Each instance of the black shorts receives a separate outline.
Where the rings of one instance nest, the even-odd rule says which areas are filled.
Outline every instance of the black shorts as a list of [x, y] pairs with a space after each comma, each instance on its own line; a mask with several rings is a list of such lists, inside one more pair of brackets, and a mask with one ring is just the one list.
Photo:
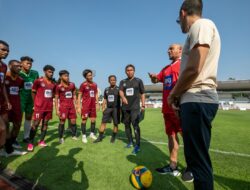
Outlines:
[[103, 123], [111, 123], [112, 119], [113, 120], [113, 124], [116, 125], [118, 125], [120, 122], [120, 109], [116, 108], [106, 108], [103, 113], [102, 122]]
[[122, 122], [126, 125], [128, 125], [132, 123], [132, 125], [137, 125], [139, 124], [140, 116], [140, 110], [123, 110], [122, 113]]

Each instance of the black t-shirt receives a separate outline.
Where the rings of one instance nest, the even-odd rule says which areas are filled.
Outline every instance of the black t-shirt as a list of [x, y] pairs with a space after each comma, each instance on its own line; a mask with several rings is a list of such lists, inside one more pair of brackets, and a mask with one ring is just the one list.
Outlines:
[[128, 101], [128, 105], [122, 104], [122, 109], [125, 110], [133, 110], [140, 109], [140, 102], [141, 94], [144, 94], [145, 90], [144, 91], [144, 86], [142, 80], [138, 78], [134, 78], [131, 80], [127, 78], [128, 79], [125, 79], [120, 82], [119, 89], [124, 92], [124, 95]]
[[115, 88], [108, 87], [105, 89], [104, 94], [104, 99], [106, 99], [107, 103], [107, 108], [120, 108], [120, 101], [119, 90], [118, 86], [113, 87]]

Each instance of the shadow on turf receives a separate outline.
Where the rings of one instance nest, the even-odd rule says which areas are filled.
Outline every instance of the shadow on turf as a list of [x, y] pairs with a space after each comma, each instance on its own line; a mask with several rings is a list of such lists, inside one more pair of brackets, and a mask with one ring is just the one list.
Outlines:
[[136, 155], [136, 156], [131, 154], [127, 156], [128, 161], [129, 161], [136, 164], [136, 166], [142, 165], [147, 167], [152, 173], [153, 177], [153, 181], [152, 185], [150, 189], [153, 190], [153, 189], [158, 190], [164, 190], [168, 189], [175, 190], [187, 190], [187, 189], [183, 184], [181, 181], [180, 177], [176, 177], [168, 175], [162, 175], [156, 172], [155, 170], [157, 167], [161, 167], [165, 165], [166, 165], [166, 161], [170, 158], [165, 154], [162, 151], [152, 144], [148, 142], [144, 142], [141, 146], [142, 149], [141, 152]]
[[234, 190], [232, 189], [248, 190], [250, 189], [250, 182], [248, 181], [246, 181], [235, 179], [224, 177], [222, 176], [214, 175], [214, 180], [222, 187], [224, 188], [222, 189], [230, 189]]
[[[154, 190], [152, 189], [159, 190], [164, 190], [168, 189], [175, 190], [187, 190], [187, 187], [184, 186], [181, 181], [180, 177], [175, 177], [168, 175], [163, 175], [159, 174], [154, 170], [158, 167], [162, 167], [168, 163], [169, 159], [169, 157], [156, 146], [145, 139], [140, 139], [142, 140], [141, 147], [141, 152], [139, 152], [136, 156], [131, 154], [127, 156], [128, 161], [135, 163], [136, 166], [142, 165], [147, 167], [152, 173], [153, 177], [153, 181], [152, 186], [148, 189]], [[124, 141], [124, 145], [127, 144], [127, 139], [124, 131], [119, 130], [118, 135], [118, 140]], [[112, 127], [110, 127], [106, 129], [105, 134], [107, 136], [112, 134]], [[182, 170], [185, 166], [179, 165]], [[124, 125], [119, 125], [120, 130], [123, 126]], [[131, 168], [131, 172], [132, 170], [134, 168]], [[132, 149], [131, 147], [131, 151], [132, 153]]]
[[[86, 190], [89, 186], [88, 179], [84, 171], [84, 163], [81, 161], [79, 162], [73, 157], [83, 149], [81, 148], [74, 148], [70, 150], [67, 155], [58, 155], [59, 151], [57, 142], [53, 142], [49, 147], [42, 148], [35, 153], [32, 158], [24, 162], [16, 169], [16, 173], [25, 177], [31, 180], [36, 184], [40, 184], [50, 189], [56, 190], [59, 189], [79, 189]], [[81, 176], [79, 180], [73, 179], [75, 172], [80, 172]]]

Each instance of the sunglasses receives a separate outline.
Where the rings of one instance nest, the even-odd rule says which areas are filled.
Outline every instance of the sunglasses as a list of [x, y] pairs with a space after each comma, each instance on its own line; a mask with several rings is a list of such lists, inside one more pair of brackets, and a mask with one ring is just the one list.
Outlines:
[[179, 24], [180, 24], [180, 18], [179, 16], [176, 20], [176, 23]]

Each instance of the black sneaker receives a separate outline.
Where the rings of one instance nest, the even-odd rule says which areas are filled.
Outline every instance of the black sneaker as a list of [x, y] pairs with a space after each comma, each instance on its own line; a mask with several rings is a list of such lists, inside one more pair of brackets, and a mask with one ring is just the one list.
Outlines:
[[177, 167], [174, 169], [171, 168], [170, 165], [167, 165], [161, 168], [156, 168], [155, 170], [160, 174], [164, 174], [162, 175], [168, 174], [174, 176], [179, 176], [181, 174], [179, 170], [178, 171], [178, 167]]
[[98, 138], [94, 141], [93, 142], [93, 143], [97, 143], [102, 141], [103, 140], [99, 135]]
[[194, 181], [193, 175], [191, 171], [188, 171], [187, 169], [182, 173], [182, 177], [181, 177], [184, 182], [186, 182], [190, 183]]
[[29, 143], [29, 138], [25, 138], [24, 140], [23, 138], [23, 143]]

